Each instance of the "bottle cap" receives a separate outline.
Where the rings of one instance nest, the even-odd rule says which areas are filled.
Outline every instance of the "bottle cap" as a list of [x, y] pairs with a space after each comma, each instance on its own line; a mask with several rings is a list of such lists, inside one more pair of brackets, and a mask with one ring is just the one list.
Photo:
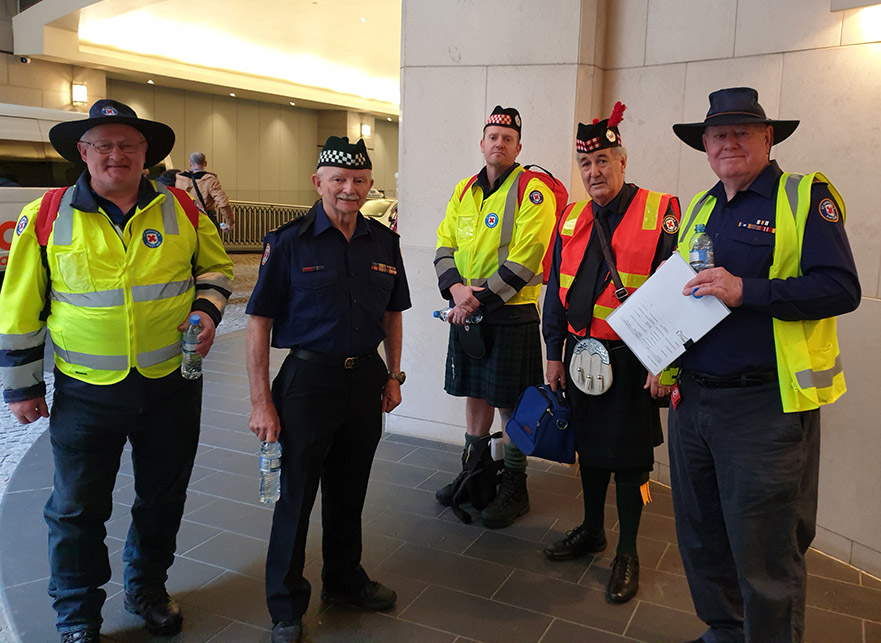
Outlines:
[[189, 318], [189, 323], [192, 325], [200, 325], [201, 321], [200, 317], [196, 314], [191, 314]]
[[432, 314], [434, 318], [440, 318], [440, 315], [441, 311], [435, 310]]
[[700, 223], [695, 225], [695, 232], [700, 233], [706, 232], [705, 231], [705, 224]]

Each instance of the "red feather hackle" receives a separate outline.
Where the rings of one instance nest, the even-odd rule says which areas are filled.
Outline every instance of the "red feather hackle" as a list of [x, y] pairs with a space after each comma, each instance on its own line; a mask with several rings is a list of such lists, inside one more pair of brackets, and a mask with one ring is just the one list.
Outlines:
[[595, 125], [599, 123], [600, 122], [598, 118], [594, 118], [592, 122], [593, 125]]
[[626, 108], [626, 106], [619, 101], [615, 103], [613, 108], [612, 113], [608, 120], [608, 127], [614, 127], [621, 123], [623, 119], [623, 114]]

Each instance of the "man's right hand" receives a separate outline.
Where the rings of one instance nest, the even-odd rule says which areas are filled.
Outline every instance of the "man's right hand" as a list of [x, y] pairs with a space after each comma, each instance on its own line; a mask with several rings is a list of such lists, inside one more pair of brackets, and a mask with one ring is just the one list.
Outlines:
[[467, 317], [478, 310], [482, 304], [472, 293], [485, 289], [483, 287], [469, 286], [462, 284], [455, 284], [449, 288], [455, 305], [448, 316], [448, 321], [453, 324], [458, 325], [465, 325]]
[[559, 388], [565, 391], [566, 385], [566, 376], [564, 362], [557, 360], [547, 360], [546, 379], [552, 391], [556, 392]]
[[258, 438], [262, 442], [273, 442], [277, 441], [280, 431], [280, 424], [277, 412], [271, 401], [253, 406], [249, 421], [249, 428]]
[[44, 396], [29, 400], [8, 403], [9, 408], [20, 424], [29, 424], [43, 417], [49, 417], [49, 410]]

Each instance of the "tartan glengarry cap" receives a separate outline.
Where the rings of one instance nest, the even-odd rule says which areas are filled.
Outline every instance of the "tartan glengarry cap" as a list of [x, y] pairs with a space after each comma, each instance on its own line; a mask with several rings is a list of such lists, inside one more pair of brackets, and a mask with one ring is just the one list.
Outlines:
[[350, 143], [347, 137], [330, 136], [327, 140], [319, 156], [317, 167], [330, 166], [348, 169], [372, 169], [372, 164], [370, 160], [364, 140], [360, 139], [357, 143]]
[[512, 128], [521, 135], [521, 118], [517, 109], [513, 108], [504, 108], [498, 105], [493, 110], [486, 122], [484, 128], [491, 126], [499, 126]]
[[620, 133], [617, 126], [623, 119], [623, 113], [627, 106], [618, 101], [613, 108], [612, 115], [607, 119], [602, 120], [596, 119], [590, 124], [579, 123], [576, 139], [576, 152], [587, 153], [602, 149], [622, 146]]

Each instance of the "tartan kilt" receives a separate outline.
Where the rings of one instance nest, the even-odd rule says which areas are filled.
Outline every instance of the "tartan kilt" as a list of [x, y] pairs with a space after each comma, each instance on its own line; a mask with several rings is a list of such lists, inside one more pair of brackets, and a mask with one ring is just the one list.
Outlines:
[[450, 328], [445, 377], [445, 390], [448, 394], [459, 397], [472, 397], [486, 400], [492, 406], [498, 408], [513, 408], [520, 395], [528, 386], [542, 384], [544, 380], [539, 321], [516, 324], [500, 324], [484, 323], [482, 330], [487, 349], [486, 357], [475, 359], [467, 356]]

